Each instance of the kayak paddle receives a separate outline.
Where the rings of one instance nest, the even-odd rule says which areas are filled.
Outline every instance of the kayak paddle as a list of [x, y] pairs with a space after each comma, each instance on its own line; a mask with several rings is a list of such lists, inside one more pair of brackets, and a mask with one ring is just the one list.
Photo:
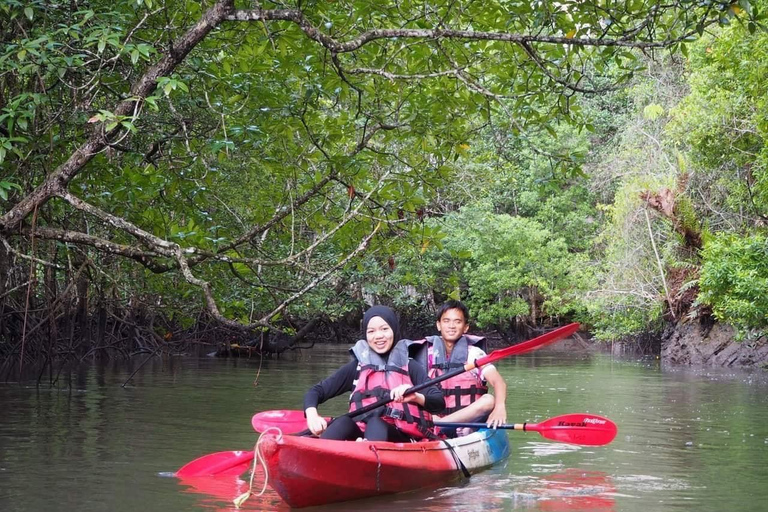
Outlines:
[[[411, 394], [458, 375], [509, 356], [521, 354], [537, 349], [566, 337], [577, 331], [579, 327], [579, 323], [571, 323], [530, 340], [502, 349], [496, 350], [485, 356], [472, 362], [468, 362], [462, 367], [410, 388], [406, 391], [405, 395]], [[178, 470], [175, 474], [180, 477], [207, 476], [222, 474], [232, 474], [241, 469], [240, 473], [245, 472], [254, 456], [253, 452], [228, 451], [205, 455], [187, 464]], [[297, 412], [302, 418], [302, 427], [306, 426], [302, 411], [289, 411], [285, 414], [280, 415], [286, 411], [266, 411], [256, 415], [252, 420], [252, 426], [261, 433], [270, 427], [286, 428], [283, 432], [288, 434], [288, 429], [296, 417]], [[355, 417], [390, 403], [392, 398], [385, 398], [346, 414], [346, 416]], [[308, 430], [298, 431], [294, 429], [293, 433], [308, 434]]]
[[[617, 433], [617, 426], [609, 419], [595, 415], [583, 413], [576, 413], [554, 417], [540, 423], [524, 423], [499, 425], [495, 428], [502, 429], [529, 431], [537, 432], [547, 439], [568, 443], [582, 445], [597, 446], [609, 444], [615, 437]], [[478, 429], [487, 427], [486, 423], [434, 422], [439, 427], [461, 428], [465, 427]]]
[[[252, 417], [252, 423], [253, 429], [257, 432], [263, 432], [269, 428], [276, 427], [280, 429], [284, 434], [294, 434], [303, 431], [307, 426], [306, 419], [303, 411], [297, 410], [270, 410], [257, 413]], [[330, 422], [333, 418], [325, 417], [326, 422]]]
[[[510, 356], [517, 355], [537, 349], [566, 337], [577, 331], [579, 327], [579, 323], [572, 323], [544, 334], [531, 340], [494, 351], [479, 359], [467, 363], [463, 366], [408, 389], [403, 395], [407, 395], [417, 392], [433, 385], [461, 374]], [[303, 412], [294, 410], [277, 410], [258, 413], [252, 418], [252, 426], [258, 432], [262, 432], [270, 427], [278, 427], [285, 433], [309, 434], [309, 430], [304, 430], [306, 423]], [[355, 417], [393, 402], [391, 398], [384, 398], [347, 414], [343, 416]]]
[[[502, 429], [538, 432], [544, 438], [560, 442], [580, 445], [595, 446], [607, 445], [617, 436], [617, 425], [608, 418], [586, 413], [574, 413], [554, 417], [539, 423], [521, 423], [500, 425], [496, 428]], [[206, 455], [187, 464], [176, 472], [176, 476], [183, 477], [218, 475], [238, 475], [248, 471], [254, 452], [228, 451]], [[305, 426], [305, 420], [301, 411], [281, 411], [284, 415], [272, 417], [272, 421], [277, 421], [272, 426], [279, 426], [284, 433], [289, 433], [282, 428], [300, 430]], [[455, 428], [487, 428], [486, 423], [446, 422], [436, 422], [436, 426]], [[258, 430], [263, 424], [257, 419], [258, 413], [252, 420], [254, 428]]]
[[210, 476], [217, 475], [239, 475], [248, 470], [255, 454], [251, 451], [225, 451], [208, 454], [198, 458], [186, 464], [175, 473], [175, 476], [183, 478], [188, 477]]

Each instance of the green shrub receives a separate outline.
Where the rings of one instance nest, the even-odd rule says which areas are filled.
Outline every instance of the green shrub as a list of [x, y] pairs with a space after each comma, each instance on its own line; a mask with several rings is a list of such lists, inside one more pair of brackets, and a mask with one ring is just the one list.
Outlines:
[[723, 233], [705, 242], [703, 253], [704, 262], [701, 269], [699, 303], [711, 306], [715, 317], [719, 320], [733, 325], [740, 329], [764, 329], [768, 324], [768, 238], [764, 235], [741, 236]]

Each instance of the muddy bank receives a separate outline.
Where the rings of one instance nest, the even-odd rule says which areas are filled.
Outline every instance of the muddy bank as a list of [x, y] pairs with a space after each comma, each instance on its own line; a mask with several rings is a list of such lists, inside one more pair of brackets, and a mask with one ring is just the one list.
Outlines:
[[753, 367], [768, 368], [768, 338], [763, 336], [755, 340], [747, 340], [740, 342], [734, 341], [736, 333], [732, 327], [724, 324], [709, 322], [690, 322], [682, 324], [676, 324], [668, 326], [661, 335], [661, 347], [660, 356], [664, 364], [681, 365], [723, 367]]

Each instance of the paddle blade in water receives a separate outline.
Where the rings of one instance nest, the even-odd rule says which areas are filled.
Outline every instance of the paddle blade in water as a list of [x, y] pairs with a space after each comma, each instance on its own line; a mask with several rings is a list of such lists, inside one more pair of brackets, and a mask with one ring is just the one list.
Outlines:
[[210, 454], [200, 457], [186, 464], [175, 473], [178, 478], [223, 475], [240, 475], [248, 470], [254, 457], [253, 451], [225, 451]]
[[547, 439], [569, 443], [598, 446], [608, 444], [617, 436], [617, 426], [609, 419], [592, 414], [580, 413], [578, 414], [569, 414], [555, 417], [538, 424], [524, 424], [524, 431], [537, 431]]

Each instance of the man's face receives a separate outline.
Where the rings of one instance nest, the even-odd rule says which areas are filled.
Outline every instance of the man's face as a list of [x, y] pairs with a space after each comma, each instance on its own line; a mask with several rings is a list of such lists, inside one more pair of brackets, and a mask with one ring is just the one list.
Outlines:
[[444, 340], [450, 343], [454, 343], [461, 338], [461, 336], [467, 332], [469, 327], [461, 310], [459, 309], [447, 309], [436, 324], [438, 330]]

